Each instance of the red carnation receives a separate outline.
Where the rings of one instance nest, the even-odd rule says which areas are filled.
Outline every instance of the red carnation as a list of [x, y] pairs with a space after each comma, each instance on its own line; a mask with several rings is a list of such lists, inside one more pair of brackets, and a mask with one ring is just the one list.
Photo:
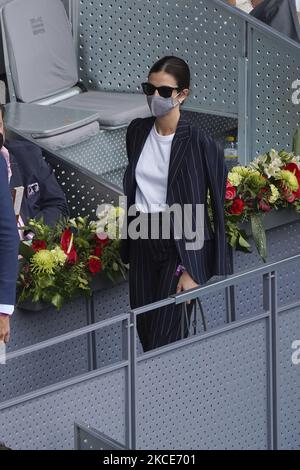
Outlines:
[[88, 265], [89, 267], [89, 271], [94, 275], [95, 275], [100, 272], [101, 272], [102, 268], [102, 265], [100, 259], [95, 257], [90, 257]]
[[235, 187], [231, 185], [231, 184], [227, 179], [226, 188], [225, 199], [228, 200], [233, 200], [236, 196], [236, 189]]
[[38, 252], [42, 250], [46, 250], [47, 249], [47, 245], [45, 241], [41, 240], [33, 240], [32, 245], [33, 250], [36, 252]]
[[229, 211], [231, 214], [238, 215], [242, 214], [243, 210], [245, 205], [242, 199], [238, 198], [237, 198], [235, 199], [234, 199], [233, 203]]

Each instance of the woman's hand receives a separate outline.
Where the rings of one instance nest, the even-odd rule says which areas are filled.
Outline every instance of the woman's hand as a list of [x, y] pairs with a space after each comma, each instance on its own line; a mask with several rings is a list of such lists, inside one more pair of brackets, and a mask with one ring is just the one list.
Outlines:
[[0, 312], [0, 342], [8, 343], [10, 338], [10, 317], [7, 315], [1, 314]]
[[[180, 293], [180, 292], [194, 288], [199, 287], [199, 286], [192, 278], [188, 273], [187, 271], [184, 271], [179, 280], [177, 287], [176, 293]], [[191, 303], [191, 300], [190, 300], [186, 302], [189, 304]]]

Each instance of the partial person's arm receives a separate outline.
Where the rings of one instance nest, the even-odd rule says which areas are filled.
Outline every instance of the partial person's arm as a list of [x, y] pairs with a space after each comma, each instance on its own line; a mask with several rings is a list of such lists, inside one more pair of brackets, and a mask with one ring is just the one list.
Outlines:
[[228, 172], [224, 159], [224, 151], [222, 147], [209, 137], [203, 135], [202, 146], [207, 169], [207, 175], [212, 207], [214, 231], [215, 249], [215, 258], [214, 275], [223, 275], [228, 274], [230, 270], [228, 256], [228, 249], [225, 226], [224, 208], [227, 178]]
[[0, 161], [0, 341], [8, 342], [9, 336], [9, 316], [13, 313], [16, 294], [16, 289], [18, 262], [19, 239], [13, 205], [8, 182], [7, 168], [4, 160], [1, 156]]

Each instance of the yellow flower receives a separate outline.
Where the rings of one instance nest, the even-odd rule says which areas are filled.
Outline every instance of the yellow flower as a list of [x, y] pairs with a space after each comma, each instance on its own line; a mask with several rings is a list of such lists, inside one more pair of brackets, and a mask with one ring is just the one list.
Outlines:
[[294, 174], [287, 170], [281, 170], [278, 174], [276, 178], [277, 179], [282, 180], [285, 187], [291, 191], [293, 192], [298, 190], [299, 187], [297, 178]]
[[64, 266], [65, 263], [67, 259], [67, 256], [62, 249], [58, 246], [54, 249], [50, 251], [53, 255], [56, 265]]
[[242, 176], [237, 173], [233, 173], [231, 171], [228, 175], [228, 179], [232, 186], [237, 186], [242, 182], [243, 178]]
[[280, 196], [279, 190], [277, 189], [275, 185], [271, 184], [270, 187], [271, 191], [271, 195], [269, 199], [269, 202], [272, 204], [276, 202]]
[[231, 169], [231, 173], [237, 174], [241, 176], [243, 178], [247, 177], [251, 172], [251, 169], [247, 167], [243, 166], [236, 166]]
[[57, 264], [54, 256], [52, 252], [48, 250], [40, 250], [40, 251], [34, 254], [31, 260], [31, 264], [32, 270], [34, 273], [41, 274], [43, 273], [48, 274], [52, 274], [55, 272], [53, 271]]

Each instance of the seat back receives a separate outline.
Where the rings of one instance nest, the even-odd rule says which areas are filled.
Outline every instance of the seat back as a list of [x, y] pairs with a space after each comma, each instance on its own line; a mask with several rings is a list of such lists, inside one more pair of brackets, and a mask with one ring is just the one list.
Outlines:
[[5, 36], [8, 60], [16, 98], [21, 101], [28, 103], [43, 99], [73, 87], [78, 81], [77, 60], [74, 47], [71, 28], [65, 8], [61, 0], [14, 0], [5, 5], [2, 10], [3, 32]]
[[[6, 74], [5, 73], [5, 67], [3, 51], [2, 37], [1, 30], [1, 25], [0, 28], [0, 75]], [[13, 0], [0, 0], [0, 9], [5, 5], [11, 1]]]
[[251, 11], [250, 15], [264, 22], [270, 26], [294, 40], [300, 42], [300, 28], [296, 5], [296, 0], [265, 0]]

